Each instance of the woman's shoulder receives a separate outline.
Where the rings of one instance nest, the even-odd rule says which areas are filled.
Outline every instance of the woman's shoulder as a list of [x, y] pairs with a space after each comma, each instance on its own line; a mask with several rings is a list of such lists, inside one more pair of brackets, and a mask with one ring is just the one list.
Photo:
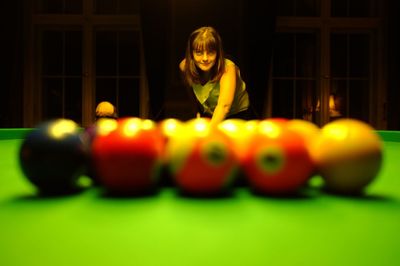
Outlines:
[[225, 65], [228, 66], [232, 66], [230, 65], [236, 66], [236, 64], [231, 60], [227, 58], [225, 58]]
[[225, 59], [225, 71], [227, 72], [232, 71], [236, 72], [238, 69], [237, 65], [231, 60], [226, 58]]
[[236, 70], [240, 69], [238, 67], [231, 59], [225, 58], [225, 69], [231, 69]]

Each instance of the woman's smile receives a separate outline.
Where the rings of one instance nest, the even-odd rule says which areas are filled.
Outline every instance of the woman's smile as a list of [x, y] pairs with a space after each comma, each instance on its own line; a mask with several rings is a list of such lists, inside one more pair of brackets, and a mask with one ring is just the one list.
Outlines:
[[216, 61], [216, 59], [217, 53], [214, 51], [194, 51], [193, 54], [193, 56], [196, 66], [203, 71], [209, 71], [214, 65]]

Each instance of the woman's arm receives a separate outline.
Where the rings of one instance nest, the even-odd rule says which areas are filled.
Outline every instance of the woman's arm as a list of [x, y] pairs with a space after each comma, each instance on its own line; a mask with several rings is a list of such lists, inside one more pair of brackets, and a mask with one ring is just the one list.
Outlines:
[[213, 126], [215, 126], [225, 119], [226, 115], [229, 113], [234, 97], [236, 85], [236, 66], [232, 64], [227, 66], [225, 72], [222, 76], [220, 80], [220, 92], [217, 104], [212, 117], [211, 124]]

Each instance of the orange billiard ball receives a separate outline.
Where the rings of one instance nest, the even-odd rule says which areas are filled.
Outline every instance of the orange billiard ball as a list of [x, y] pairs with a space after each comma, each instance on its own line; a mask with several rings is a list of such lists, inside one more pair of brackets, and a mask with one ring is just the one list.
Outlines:
[[327, 124], [321, 129], [321, 133], [319, 137], [312, 148], [313, 158], [316, 159], [318, 171], [325, 182], [326, 189], [335, 193], [352, 194], [359, 194], [376, 178], [380, 170], [382, 163], [382, 142], [379, 136], [369, 124], [358, 120], [345, 118], [336, 120]]
[[217, 127], [211, 127], [209, 118], [196, 118], [185, 122], [183, 127], [171, 137], [168, 143], [167, 148], [168, 168], [179, 190], [184, 193], [199, 196], [205, 196], [222, 194], [228, 192], [236, 173], [236, 167], [237, 163], [231, 140], [226, 134]]
[[249, 184], [254, 191], [265, 194], [295, 194], [309, 179], [314, 171], [314, 165], [309, 152], [301, 135], [287, 127], [287, 122], [283, 123], [273, 120], [267, 119], [259, 122], [257, 131], [252, 137], [245, 155], [243, 166]]

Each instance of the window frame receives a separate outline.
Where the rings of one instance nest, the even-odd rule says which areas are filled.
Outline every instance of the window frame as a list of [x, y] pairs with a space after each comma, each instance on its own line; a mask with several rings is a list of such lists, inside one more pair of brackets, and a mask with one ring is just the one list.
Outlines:
[[140, 14], [126, 15], [98, 15], [94, 13], [94, 0], [83, 0], [83, 10], [82, 14], [41, 14], [35, 13], [35, 0], [29, 0], [26, 4], [25, 14], [26, 40], [24, 48], [24, 77], [23, 100], [24, 104], [23, 119], [23, 123], [24, 127], [33, 127], [43, 119], [42, 108], [42, 89], [40, 80], [40, 76], [37, 69], [40, 64], [40, 39], [37, 33], [44, 29], [64, 29], [81, 27], [82, 31], [82, 126], [88, 126], [93, 123], [95, 116], [95, 93], [94, 58], [94, 31], [96, 27], [106, 27], [117, 31], [129, 29], [130, 30], [139, 31], [140, 40], [140, 104], [139, 108], [141, 117], [148, 117], [149, 110], [148, 103], [149, 96], [144, 64], [143, 45], [141, 36], [140, 19]]
[[[385, 64], [387, 57], [385, 47], [384, 31], [385, 21], [383, 16], [385, 9], [385, 1], [378, 1], [378, 9], [376, 17], [364, 17], [360, 18], [340, 17], [330, 17], [330, 8], [331, 0], [321, 0], [321, 17], [315, 17], [277, 16], [276, 23], [276, 32], [291, 32], [295, 33], [303, 31], [315, 31], [319, 32], [320, 51], [318, 56], [319, 60], [319, 81], [317, 85], [317, 93], [320, 92], [321, 109], [320, 116], [317, 120], [320, 127], [329, 122], [329, 107], [330, 81], [330, 60], [329, 56], [330, 52], [330, 33], [339, 31], [348, 33], [369, 32], [372, 37], [371, 58], [371, 67], [370, 71], [371, 75], [369, 113], [369, 121], [375, 128], [384, 129], [387, 127], [386, 113], [386, 95], [387, 79], [385, 69]], [[271, 116], [271, 107], [267, 111], [267, 116]], [[272, 86], [271, 81], [269, 92], [271, 97]], [[269, 101], [268, 105], [272, 104], [272, 98], [268, 97]], [[270, 76], [272, 81], [273, 77], [271, 71]]]

